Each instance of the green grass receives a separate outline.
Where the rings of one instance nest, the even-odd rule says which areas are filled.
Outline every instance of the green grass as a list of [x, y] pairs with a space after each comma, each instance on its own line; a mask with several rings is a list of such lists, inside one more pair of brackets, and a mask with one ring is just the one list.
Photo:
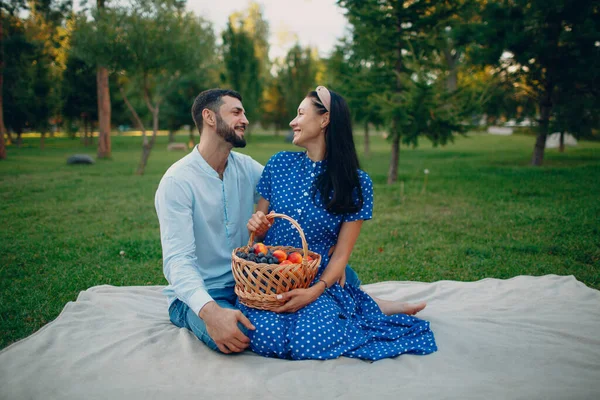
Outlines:
[[[446, 279], [470, 281], [487, 277], [508, 278], [518, 275], [571, 274], [591, 287], [600, 289], [600, 144], [584, 142], [562, 154], [548, 149], [543, 168], [528, 167], [534, 138], [527, 136], [498, 137], [487, 135], [472, 135], [440, 149], [424, 144], [416, 149], [402, 148], [399, 182], [391, 186], [385, 185], [389, 159], [389, 145], [381, 139], [373, 138], [371, 157], [361, 159], [363, 166], [375, 183], [375, 219], [365, 225], [350, 261], [365, 283], [387, 280], [433, 281]], [[66, 166], [66, 158], [73, 153], [95, 154], [95, 148], [82, 148], [78, 141], [64, 138], [46, 139], [46, 150], [40, 150], [36, 139], [26, 139], [23, 148], [9, 147], [7, 160], [0, 163], [0, 348], [29, 335], [56, 317], [67, 302], [74, 300], [79, 292], [95, 285], [145, 285], [164, 284], [158, 226], [153, 203], [154, 192], [164, 171], [184, 153], [166, 152], [166, 137], [159, 137], [143, 178], [134, 174], [141, 152], [139, 137], [113, 137], [113, 160], [101, 160], [92, 166]], [[256, 135], [244, 151], [263, 163], [276, 151], [293, 148], [278, 138]], [[424, 169], [430, 169], [426, 190], [423, 194]]]

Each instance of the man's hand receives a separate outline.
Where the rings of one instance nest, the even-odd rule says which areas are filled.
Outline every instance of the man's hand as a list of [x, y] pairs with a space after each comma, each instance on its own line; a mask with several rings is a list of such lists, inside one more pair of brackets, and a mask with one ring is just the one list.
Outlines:
[[283, 304], [278, 308], [273, 311], [277, 313], [290, 312], [294, 312], [302, 308], [316, 300], [325, 290], [325, 286], [322, 282], [318, 282], [308, 289], [297, 289], [281, 294], [281, 298], [277, 299]]
[[250, 340], [238, 327], [238, 322], [241, 322], [247, 329], [254, 330], [255, 328], [247, 318], [243, 315], [241, 311], [237, 310], [220, 307], [216, 302], [213, 301], [206, 304], [199, 312], [199, 317], [206, 323], [207, 332], [216, 344], [220, 351], [228, 354], [232, 352], [238, 353], [243, 351], [249, 346]]

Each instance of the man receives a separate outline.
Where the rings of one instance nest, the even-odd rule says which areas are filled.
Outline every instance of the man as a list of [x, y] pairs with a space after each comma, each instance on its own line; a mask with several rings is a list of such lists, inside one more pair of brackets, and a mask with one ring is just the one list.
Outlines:
[[162, 178], [155, 196], [155, 205], [160, 225], [164, 273], [169, 285], [164, 289], [170, 303], [169, 309], [170, 319], [176, 326], [188, 328], [201, 340], [211, 348], [225, 353], [240, 352], [248, 347], [247, 329], [254, 329], [251, 323], [235, 306], [234, 280], [231, 271], [231, 250], [247, 244], [249, 235], [246, 225], [254, 210], [254, 205], [258, 196], [254, 190], [264, 167], [248, 156], [230, 151], [235, 147], [245, 147], [246, 143], [244, 136], [248, 123], [239, 93], [231, 90], [213, 89], [203, 92], [197, 97], [192, 108], [192, 116], [201, 136], [200, 142], [192, 152], [171, 166]]

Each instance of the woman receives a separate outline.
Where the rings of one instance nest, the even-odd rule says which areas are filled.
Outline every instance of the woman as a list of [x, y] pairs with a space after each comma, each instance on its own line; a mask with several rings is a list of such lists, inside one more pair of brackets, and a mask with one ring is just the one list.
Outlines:
[[344, 98], [320, 85], [315, 91], [309, 93], [299, 106], [297, 116], [290, 124], [294, 132], [293, 144], [306, 148], [306, 152], [281, 152], [273, 156], [266, 165], [257, 188], [261, 195], [256, 212], [248, 223], [248, 228], [257, 235], [267, 234], [263, 241], [267, 244], [301, 247], [299, 235], [290, 223], [283, 220], [270, 221], [266, 213], [273, 211], [291, 216], [302, 226], [310, 249], [322, 255], [320, 270], [312, 286], [307, 289], [297, 289], [281, 295], [282, 306], [274, 312], [254, 309], [240, 305], [241, 309], [257, 329], [251, 333], [251, 349], [264, 356], [297, 359], [325, 359], [346, 356], [374, 360], [406, 353], [427, 354], [437, 350], [428, 322], [410, 316], [425, 307], [423, 303], [414, 305], [372, 299], [353, 282], [344, 283], [344, 272], [363, 221], [372, 218], [373, 193], [371, 180], [365, 172], [360, 170], [352, 136], [350, 113]]

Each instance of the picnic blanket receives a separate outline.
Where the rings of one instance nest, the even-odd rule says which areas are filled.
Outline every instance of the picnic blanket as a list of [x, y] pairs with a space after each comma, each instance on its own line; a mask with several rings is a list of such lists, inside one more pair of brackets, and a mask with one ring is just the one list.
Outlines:
[[58, 318], [29, 337], [6, 348], [0, 354], [0, 399], [323, 399], [341, 398], [348, 399], [595, 399], [600, 398], [600, 292], [586, 286], [571, 276], [546, 275], [541, 277], [521, 276], [506, 280], [486, 279], [474, 282], [441, 281], [430, 283], [408, 282], [386, 282], [364, 286], [368, 292], [381, 298], [428, 302], [428, 307], [418, 316], [430, 321], [440, 351], [427, 356], [405, 355], [372, 363], [348, 358], [325, 361], [291, 361], [262, 358], [250, 352], [232, 356], [222, 355], [209, 350], [188, 331], [174, 326], [169, 321], [166, 302], [159, 286], [139, 287], [96, 286], [80, 293], [76, 301], [68, 303]]

